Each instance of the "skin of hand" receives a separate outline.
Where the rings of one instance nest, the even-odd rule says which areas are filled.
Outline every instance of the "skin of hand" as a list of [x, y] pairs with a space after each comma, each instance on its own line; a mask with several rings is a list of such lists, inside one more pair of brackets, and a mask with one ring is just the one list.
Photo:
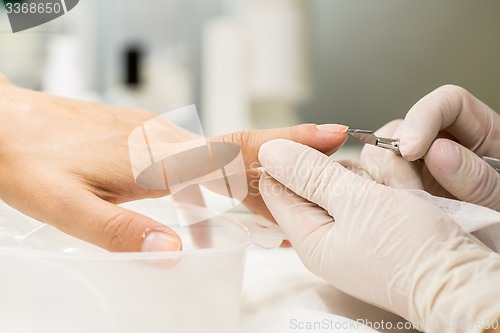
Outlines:
[[[53, 225], [62, 231], [111, 251], [156, 251], [177, 250], [181, 249], [181, 240], [172, 230], [157, 221], [115, 205], [131, 200], [168, 195], [168, 191], [146, 190], [136, 185], [132, 174], [127, 141], [130, 133], [138, 126], [158, 115], [148, 111], [115, 107], [71, 100], [15, 87], [0, 75], [0, 198], [16, 209], [40, 221]], [[212, 140], [235, 143], [240, 146], [246, 164], [249, 183], [259, 174], [251, 169], [259, 166], [257, 156], [261, 143], [277, 138], [286, 138], [304, 143], [325, 152], [334, 150], [343, 144], [347, 136], [344, 126], [306, 124], [294, 127], [261, 131], [247, 131], [228, 134]], [[258, 193], [258, 186], [249, 186], [250, 194], [246, 203], [258, 212], [268, 213]], [[173, 138], [189, 139], [194, 135], [172, 124], [164, 130]]]
[[405, 188], [424, 189], [435, 195], [455, 198], [488, 207], [500, 211], [500, 174], [481, 159], [482, 155], [500, 159], [500, 116], [487, 106], [461, 87], [447, 85], [439, 88], [424, 97], [411, 108], [404, 120], [396, 120], [387, 124], [376, 132], [379, 137], [400, 137], [400, 149], [402, 156], [374, 146], [365, 145], [362, 151], [361, 160], [366, 169], [377, 182], [397, 188]]
[[260, 183], [260, 192], [269, 209], [307, 268], [344, 292], [367, 302], [389, 310], [411, 321], [421, 330], [428, 332], [481, 332], [483, 329], [454, 329], [453, 324], [463, 319], [483, 322], [486, 328], [488, 323], [500, 318], [500, 286], [500, 256], [461, 229], [454, 221], [438, 208], [406, 191], [383, 185], [352, 172], [322, 153], [300, 144], [286, 140], [273, 140], [261, 146], [259, 158], [265, 171], [262, 175]]

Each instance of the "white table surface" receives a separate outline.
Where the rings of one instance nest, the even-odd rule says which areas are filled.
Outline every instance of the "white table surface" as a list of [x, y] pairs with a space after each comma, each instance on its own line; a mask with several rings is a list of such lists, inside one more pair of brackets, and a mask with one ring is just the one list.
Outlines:
[[[249, 249], [242, 297], [240, 333], [340, 332], [418, 332], [411, 330], [396, 330], [396, 322], [405, 322], [400, 317], [355, 299], [339, 291], [324, 281], [310, 273], [303, 265], [293, 249], [282, 249], [266, 250], [254, 246]], [[355, 325], [349, 326], [351, 322], [361, 319], [367, 320], [372, 323], [372, 327], [380, 327], [381, 322], [391, 322], [393, 329], [387, 329], [391, 324], [384, 324], [386, 328], [377, 330], [361, 325]], [[319, 322], [324, 324], [323, 328], [315, 329], [301, 329], [297, 326], [299, 322], [303, 324]]]

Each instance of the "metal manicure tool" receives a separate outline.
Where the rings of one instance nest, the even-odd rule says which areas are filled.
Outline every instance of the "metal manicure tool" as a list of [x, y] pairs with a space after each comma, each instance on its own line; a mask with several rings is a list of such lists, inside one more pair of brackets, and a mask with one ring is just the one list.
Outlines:
[[[399, 139], [378, 137], [371, 130], [353, 129], [349, 128], [347, 131], [349, 135], [365, 143], [386, 149], [392, 150], [394, 152], [401, 155], [399, 148]], [[482, 157], [484, 161], [500, 173], [500, 159], [489, 157]]]

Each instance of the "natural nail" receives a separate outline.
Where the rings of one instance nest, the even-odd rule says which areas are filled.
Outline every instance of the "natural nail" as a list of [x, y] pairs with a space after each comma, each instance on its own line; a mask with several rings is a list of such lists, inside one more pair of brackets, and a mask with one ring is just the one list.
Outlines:
[[348, 127], [344, 125], [334, 124], [322, 124], [320, 125], [316, 125], [316, 128], [320, 131], [322, 131], [332, 133], [344, 133], [347, 131]]
[[431, 149], [433, 154], [437, 154], [437, 158], [442, 159], [442, 163], [440, 164], [440, 168], [450, 174], [456, 173], [459, 169], [463, 162], [462, 156], [458, 145], [448, 140], [442, 139], [437, 139], [434, 144], [435, 149]]
[[181, 250], [182, 245], [179, 239], [175, 236], [168, 232], [160, 231], [154, 231], [147, 233], [143, 242], [142, 249], [143, 252], [156, 252], [173, 251], [177, 251]]

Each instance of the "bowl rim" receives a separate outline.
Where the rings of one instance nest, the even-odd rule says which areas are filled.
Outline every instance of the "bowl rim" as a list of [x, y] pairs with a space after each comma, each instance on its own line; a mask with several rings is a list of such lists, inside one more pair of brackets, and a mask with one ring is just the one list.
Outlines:
[[114, 261], [137, 260], [158, 260], [187, 257], [210, 256], [221, 254], [228, 254], [244, 250], [252, 244], [251, 240], [252, 236], [249, 230], [242, 224], [230, 216], [222, 214], [227, 221], [218, 225], [223, 226], [227, 226], [231, 225], [239, 229], [242, 237], [242, 241], [231, 245], [212, 248], [182, 250], [159, 252], [101, 252], [103, 253], [66, 252], [58, 250], [43, 250], [26, 248], [4, 247], [0, 244], [0, 255], [8, 255], [18, 257], [42, 258], [47, 259], [96, 260], [103, 261], [110, 260]]

